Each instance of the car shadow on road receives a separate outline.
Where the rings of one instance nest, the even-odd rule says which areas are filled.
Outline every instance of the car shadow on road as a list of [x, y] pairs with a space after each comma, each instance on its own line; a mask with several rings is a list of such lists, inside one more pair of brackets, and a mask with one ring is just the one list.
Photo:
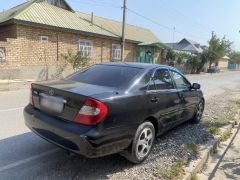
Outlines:
[[[189, 152], [184, 145], [187, 144], [193, 144], [198, 146], [213, 138], [206, 131], [206, 127], [202, 124], [195, 124], [185, 123], [180, 126], [172, 130], [157, 138], [152, 151], [148, 159], [142, 164], [138, 165], [134, 165], [130, 163], [121, 156], [117, 154], [95, 159], [90, 159], [77, 155], [69, 154], [59, 148], [56, 147], [32, 133], [28, 133], [5, 139], [0, 141], [0, 171], [1, 177], [7, 177], [3, 179], [14, 179], [14, 177], [20, 177], [20, 179], [76, 179], [104, 179], [113, 178], [117, 179], [118, 177], [129, 178], [139, 175], [144, 172], [149, 168], [155, 168], [157, 173], [159, 168], [168, 168], [181, 157], [187, 158], [188, 162], [197, 158], [198, 156], [198, 152]], [[2, 172], [1, 168], [10, 166]], [[51, 153], [45, 155], [45, 151]], [[57, 148], [57, 151], [52, 151]]]

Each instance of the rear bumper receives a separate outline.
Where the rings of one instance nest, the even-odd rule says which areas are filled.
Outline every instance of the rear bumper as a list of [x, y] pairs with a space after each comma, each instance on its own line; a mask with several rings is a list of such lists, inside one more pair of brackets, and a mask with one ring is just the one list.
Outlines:
[[80, 154], [90, 158], [100, 157], [119, 152], [128, 147], [131, 142], [132, 136], [131, 134], [127, 134], [126, 132], [132, 132], [132, 130], [128, 131], [123, 129], [111, 130], [103, 132], [98, 130], [100, 128], [96, 127], [79, 125], [75, 123], [67, 122], [63, 120], [53, 117], [41, 112], [30, 105], [24, 108], [24, 117], [26, 126], [32, 130], [36, 134], [50, 142], [62, 148], [78, 154]]

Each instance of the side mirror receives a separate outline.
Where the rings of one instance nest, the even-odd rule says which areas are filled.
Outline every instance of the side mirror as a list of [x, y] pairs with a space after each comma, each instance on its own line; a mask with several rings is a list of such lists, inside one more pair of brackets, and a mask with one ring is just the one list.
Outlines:
[[201, 87], [201, 85], [197, 83], [193, 83], [191, 87], [193, 89], [200, 89]]

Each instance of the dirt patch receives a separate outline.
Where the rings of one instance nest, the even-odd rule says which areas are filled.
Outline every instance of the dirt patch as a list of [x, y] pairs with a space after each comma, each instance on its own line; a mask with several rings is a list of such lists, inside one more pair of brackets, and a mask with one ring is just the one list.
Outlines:
[[22, 89], [29, 89], [32, 82], [11, 82], [7, 83], [9, 82], [3, 82], [5, 83], [0, 83], [0, 91], [10, 91]]

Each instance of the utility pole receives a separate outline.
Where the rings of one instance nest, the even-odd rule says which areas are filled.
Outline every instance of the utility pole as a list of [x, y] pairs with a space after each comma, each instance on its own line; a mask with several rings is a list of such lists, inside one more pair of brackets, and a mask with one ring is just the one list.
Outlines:
[[174, 47], [175, 43], [174, 44], [175, 38], [175, 25], [173, 28], [173, 42], [172, 47], [174, 51]]
[[126, 0], [124, 0], [123, 5], [123, 15], [122, 30], [122, 36], [121, 51], [121, 61], [124, 61], [124, 55], [125, 41], [125, 31], [126, 17]]

